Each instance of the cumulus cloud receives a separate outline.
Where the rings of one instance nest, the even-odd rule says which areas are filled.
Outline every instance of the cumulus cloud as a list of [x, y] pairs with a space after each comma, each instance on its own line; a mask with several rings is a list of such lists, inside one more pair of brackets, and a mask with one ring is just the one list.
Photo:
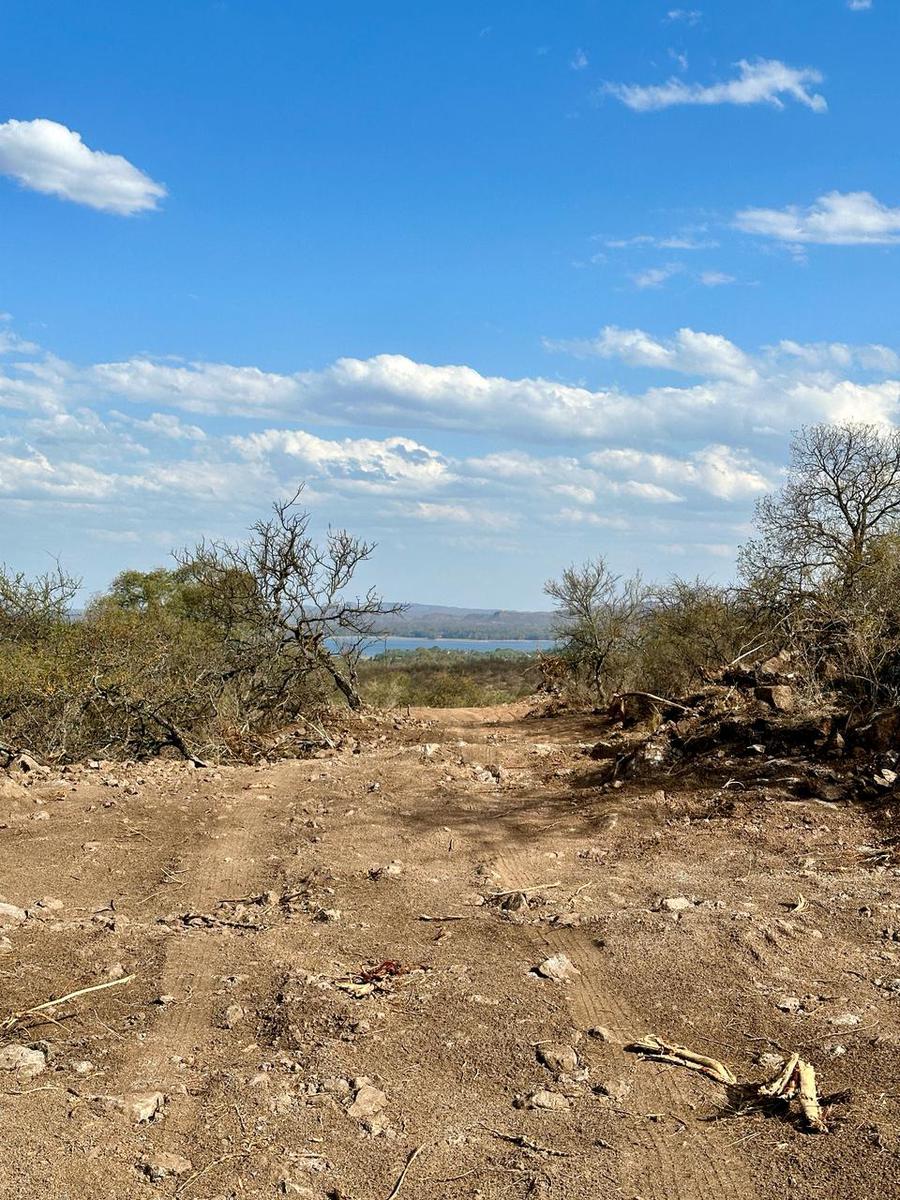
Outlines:
[[739, 212], [735, 218], [735, 226], [742, 231], [794, 244], [855, 245], [891, 245], [900, 242], [900, 208], [886, 206], [868, 192], [842, 193], [835, 191], [821, 197], [808, 207], [790, 206], [783, 209], [751, 208]]
[[706, 287], [716, 287], [729, 285], [736, 282], [736, 278], [728, 273], [712, 270], [702, 271], [699, 277], [701, 284]]
[[569, 64], [572, 70], [579, 71], [585, 69], [589, 64], [589, 60], [584, 50], [579, 48], [574, 54]]
[[0, 173], [13, 178], [26, 188], [119, 215], [130, 215], [156, 209], [167, 193], [165, 187], [148, 176], [122, 156], [92, 149], [83, 142], [80, 134], [55, 121], [44, 119], [21, 121], [12, 119], [0, 125]]
[[854, 11], [861, 11], [871, 9], [873, 4], [873, 0], [847, 0], [847, 7]]
[[580, 355], [620, 360], [630, 366], [651, 368], [751, 383], [757, 378], [757, 372], [749, 356], [733, 343], [723, 336], [682, 328], [669, 340], [658, 340], [641, 329], [628, 329], [606, 325], [594, 339], [580, 340], [548, 344], [548, 348], [565, 350]]
[[822, 83], [823, 75], [813, 68], [794, 68], [776, 60], [759, 59], [754, 62], [743, 60], [737, 63], [738, 76], [728, 81], [705, 85], [693, 83], [674, 77], [659, 85], [608, 83], [602, 89], [636, 112], [649, 112], [682, 105], [706, 106], [726, 104], [741, 105], [768, 104], [780, 109], [785, 107], [784, 98], [790, 98], [818, 113], [827, 111], [825, 96], [811, 90], [811, 86]]

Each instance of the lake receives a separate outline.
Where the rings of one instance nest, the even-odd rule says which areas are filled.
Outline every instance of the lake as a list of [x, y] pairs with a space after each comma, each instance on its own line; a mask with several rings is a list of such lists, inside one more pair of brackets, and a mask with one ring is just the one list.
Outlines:
[[397, 651], [423, 649], [438, 649], [450, 651], [475, 652], [489, 652], [497, 650], [509, 650], [530, 653], [551, 649], [555, 643], [550, 639], [514, 639], [508, 640], [397, 637], [386, 637], [369, 647], [365, 653], [365, 657], [375, 657], [387, 651]]

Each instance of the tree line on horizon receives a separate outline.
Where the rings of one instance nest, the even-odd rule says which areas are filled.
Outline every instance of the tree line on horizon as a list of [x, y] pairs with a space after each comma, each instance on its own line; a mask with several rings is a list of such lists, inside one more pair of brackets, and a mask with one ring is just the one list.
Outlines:
[[[354, 576], [376, 547], [342, 530], [329, 530], [323, 542], [313, 538], [301, 488], [251, 527], [242, 542], [205, 541], [176, 555], [173, 568], [123, 572], [75, 618], [71, 610], [80, 582], [59, 568], [35, 579], [0, 567], [0, 756], [25, 749], [50, 762], [92, 757], [139, 758], [170, 751], [192, 760], [254, 758], [284, 729], [319, 729], [336, 702], [357, 711], [369, 697], [384, 704], [408, 702], [427, 678], [426, 696], [478, 698], [473, 678], [438, 657], [420, 659], [420, 678], [393, 660], [380, 669], [394, 672], [389, 688], [362, 654], [367, 645], [403, 620], [404, 606], [386, 602], [377, 589], [354, 593]], [[559, 647], [542, 661], [545, 675], [575, 703], [596, 705], [631, 687], [674, 696], [698, 687], [737, 658], [789, 650], [811, 703], [873, 707], [900, 702], [900, 432], [855, 422], [806, 426], [795, 434], [785, 484], [756, 504], [755, 535], [740, 549], [733, 585], [675, 578], [659, 584], [613, 574], [603, 557], [568, 567], [544, 588], [555, 607], [553, 629]], [[522, 665], [517, 683], [508, 660], [490, 667], [490, 699], [537, 686], [534, 662]]]

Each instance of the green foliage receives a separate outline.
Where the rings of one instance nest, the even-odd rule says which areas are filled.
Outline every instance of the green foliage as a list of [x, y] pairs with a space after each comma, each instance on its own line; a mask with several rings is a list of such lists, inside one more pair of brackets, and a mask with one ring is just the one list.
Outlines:
[[361, 662], [359, 672], [361, 692], [366, 703], [381, 709], [409, 706], [436, 707], [472, 707], [511, 702], [535, 691], [538, 683], [537, 656], [515, 651], [472, 652], [437, 649], [418, 649], [409, 651], [392, 651]]

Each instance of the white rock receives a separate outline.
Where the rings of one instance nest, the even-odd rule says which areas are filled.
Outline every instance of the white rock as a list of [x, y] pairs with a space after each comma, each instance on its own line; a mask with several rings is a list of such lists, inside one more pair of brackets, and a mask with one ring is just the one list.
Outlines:
[[24, 1079], [30, 1079], [42, 1072], [46, 1066], [46, 1055], [40, 1050], [20, 1044], [13, 1043], [0, 1049], [0, 1070], [15, 1071]]
[[179, 1154], [160, 1151], [147, 1155], [139, 1164], [139, 1169], [153, 1182], [159, 1182], [168, 1178], [173, 1178], [186, 1174], [192, 1170], [192, 1164], [190, 1160]]
[[843, 1028], [848, 1028], [858, 1026], [862, 1019], [856, 1014], [847, 1012], [833, 1017], [829, 1019], [829, 1024], [834, 1027]]
[[537, 1050], [537, 1058], [543, 1065], [556, 1074], [573, 1074], [578, 1068], [578, 1058], [576, 1050], [572, 1047], [562, 1043], [550, 1043], [539, 1046]]
[[675, 896], [661, 899], [658, 906], [660, 910], [675, 913], [685, 911], [693, 906], [692, 901], [684, 896]]
[[381, 1090], [372, 1084], [363, 1084], [357, 1091], [353, 1102], [347, 1110], [350, 1116], [362, 1121], [370, 1121], [385, 1109], [388, 1103], [387, 1098]]
[[223, 1024], [225, 1028], [230, 1029], [234, 1028], [244, 1020], [246, 1014], [244, 1010], [240, 1005], [232, 1004], [227, 1007], [223, 1015]]
[[534, 968], [535, 972], [542, 976], [555, 982], [565, 982], [581, 974], [565, 954], [560, 953], [546, 959]]
[[10, 925], [19, 924], [25, 921], [27, 916], [26, 911], [12, 904], [6, 903], [0, 903], [0, 927]]
[[525, 1099], [525, 1107], [532, 1109], [549, 1110], [560, 1110], [569, 1108], [569, 1102], [566, 1097], [558, 1093], [548, 1091], [540, 1088], [528, 1095]]

